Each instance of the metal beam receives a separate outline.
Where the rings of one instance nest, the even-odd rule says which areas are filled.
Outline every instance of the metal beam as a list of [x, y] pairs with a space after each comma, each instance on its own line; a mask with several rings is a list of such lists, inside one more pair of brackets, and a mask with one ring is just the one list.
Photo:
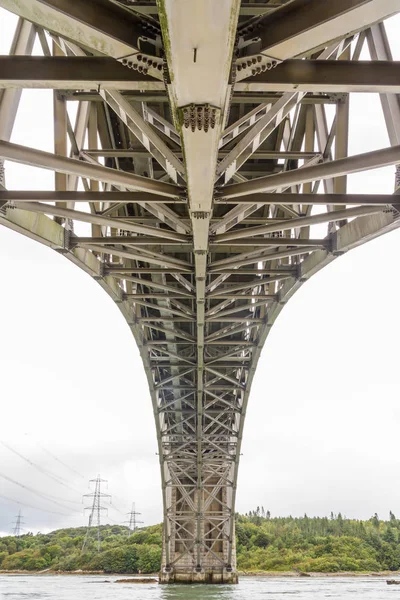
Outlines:
[[[277, 151], [258, 150], [252, 154], [253, 159], [262, 160], [305, 160], [313, 157], [319, 154], [318, 152], [286, 151]], [[111, 158], [130, 157], [134, 158], [135, 157], [150, 154], [145, 148], [123, 149], [95, 149], [89, 148], [80, 150], [82, 154], [88, 154], [92, 156]], [[228, 154], [228, 151], [220, 151], [217, 157], [222, 158]], [[180, 150], [174, 153], [180, 158], [184, 155]]]
[[[270, 2], [266, 3], [262, 2], [248, 2], [241, 5], [240, 12], [240, 16], [255, 16], [265, 14], [277, 9], [283, 5], [279, 2]], [[136, 0], [121, 0], [121, 4], [127, 4], [131, 10], [141, 14], [152, 15], [157, 15], [158, 13], [157, 3], [149, 0], [148, 1]]]
[[229, 240], [223, 240], [216, 242], [210, 242], [210, 249], [214, 252], [223, 251], [222, 247], [225, 247], [224, 251], [230, 253], [234, 251], [240, 251], [241, 248], [245, 249], [247, 247], [289, 247], [302, 246], [309, 247], [307, 246], [325, 247], [329, 245], [328, 239], [305, 239], [285, 237], [276, 237], [254, 238], [250, 237], [250, 238], [241, 239], [236, 243]]
[[231, 294], [238, 291], [252, 289], [264, 286], [276, 281], [279, 281], [291, 277], [291, 274], [286, 274], [265, 278], [258, 278], [251, 281], [244, 282], [240, 283], [231, 284], [220, 289], [216, 292], [211, 292], [208, 294], [208, 298], [213, 298], [220, 294]]
[[108, 57], [73, 57], [57, 56], [51, 57], [43, 56], [0, 56], [0, 88], [26, 88], [76, 90], [98, 90], [103, 89], [141, 91], [141, 90], [162, 91], [166, 89], [164, 83], [148, 75], [129, 69], [113, 59]]
[[400, 146], [393, 147], [356, 155], [350, 157], [299, 169], [285, 172], [241, 183], [229, 185], [223, 188], [222, 198], [233, 198], [239, 196], [243, 196], [254, 193], [271, 191], [278, 188], [288, 187], [320, 179], [327, 179], [339, 176], [396, 164], [400, 162]]
[[294, 0], [276, 11], [259, 19], [252, 28], [251, 20], [247, 29], [246, 24], [242, 29], [246, 39], [260, 38], [261, 46], [260, 54], [264, 53], [273, 60], [280, 61], [295, 57], [304, 55], [318, 48], [325, 47], [334, 40], [346, 37], [351, 33], [359, 31], [398, 12], [400, 8], [397, 0], [335, 0], [335, 2], [321, 2], [321, 0]]
[[41, 191], [9, 190], [0, 191], [0, 201], [4, 201], [10, 203], [41, 202], [65, 202], [69, 201], [77, 203], [99, 202], [120, 204], [141, 203], [186, 204], [186, 200], [177, 196], [175, 197], [162, 197], [158, 195], [144, 192], [121, 191], [103, 192], [94, 192], [90, 191], [86, 192], [78, 191], [49, 191], [45, 190]]
[[[159, 243], [163, 243], [165, 237], [171, 244], [171, 240], [180, 243], [189, 241], [187, 236], [175, 232], [168, 229], [163, 229], [159, 228], [133, 224], [128, 222], [115, 221], [110, 217], [97, 216], [93, 214], [41, 203], [25, 203], [21, 205], [21, 209], [33, 212], [39, 212], [50, 215], [69, 218], [78, 221], [101, 225], [111, 227], [123, 227], [123, 229], [136, 234], [141, 234], [151, 237], [146, 237], [142, 244]], [[91, 243], [98, 243], [103, 240], [107, 241], [107, 237], [102, 238], [83, 238], [91, 241]], [[162, 242], [152, 240], [152, 236], [158, 238], [162, 238]], [[134, 243], [136, 236], [126, 238]], [[118, 243], [118, 237], [115, 237], [113, 243]], [[77, 238], [78, 242], [80, 238]]]
[[[394, 94], [395, 88], [391, 88], [382, 93], [380, 97], [388, 133], [391, 145], [396, 145], [400, 143], [400, 96]], [[367, 32], [366, 36], [371, 58], [381, 64], [392, 64], [392, 55], [385, 28], [384, 23], [380, 23], [372, 26]], [[398, 95], [398, 90], [395, 91]]]
[[282, 267], [266, 269], [260, 269], [256, 268], [252, 269], [226, 269], [222, 268], [210, 269], [209, 272], [216, 274], [243, 275], [279, 275], [292, 274], [292, 275], [297, 273], [297, 268], [283, 265]]
[[140, 48], [140, 39], [155, 38], [159, 33], [159, 27], [156, 21], [144, 17], [140, 17], [129, 11], [124, 10], [116, 4], [89, 0], [83, 2], [67, 0], [0, 0], [0, 6], [53, 33], [70, 39], [78, 44], [98, 53], [118, 58], [128, 55]]
[[351, 205], [388, 205], [393, 204], [394, 196], [389, 194], [313, 194], [263, 193], [261, 192], [236, 198], [220, 199], [216, 197], [215, 204], [240, 204], [242, 203], [271, 205], [280, 206], [296, 204], [307, 205], [331, 205], [331, 204], [344, 206]]
[[333, 93], [364, 92], [389, 93], [400, 93], [400, 62], [385, 60], [359, 61], [341, 60], [337, 61], [329, 60], [287, 60], [275, 68], [253, 76], [236, 84], [235, 91], [260, 92], [291, 92], [300, 91], [316, 93], [328, 92]]
[[[246, 227], [239, 230], [230, 231], [216, 236], [214, 241], [218, 242], [245, 238], [249, 236], [254, 236], [270, 234], [279, 231], [285, 231], [313, 225], [339, 221], [343, 219], [352, 218], [381, 212], [386, 208], [382, 207], [369, 206], [371, 207], [358, 207], [330, 212], [309, 216], [301, 217], [297, 219], [289, 219], [280, 223], [276, 223], [258, 227]], [[281, 238], [287, 241], [290, 238]], [[306, 239], [303, 241], [307, 242], [310, 241]]]
[[105, 167], [91, 164], [74, 159], [67, 158], [8, 142], [0, 141], [0, 157], [11, 161], [52, 170], [64, 173], [86, 177], [92, 179], [109, 183], [117, 186], [121, 185], [128, 188], [148, 192], [154, 192], [163, 196], [168, 196], [173, 197], [179, 195], [181, 188], [173, 184], [152, 180], [147, 178]]
[[[271, 108], [264, 104], [265, 109], [254, 115], [254, 119], [255, 123], [247, 133], [240, 141], [220, 163], [217, 168], [217, 179], [220, 175], [225, 174], [225, 183], [227, 183], [239, 168], [251, 157], [253, 153], [272, 133], [289, 114], [301, 101], [305, 94], [305, 92], [296, 91], [283, 94]], [[318, 60], [325, 60], [331, 58], [336, 52], [340, 55], [346, 43], [341, 44], [335, 44], [325, 49], [318, 58]]]
[[213, 261], [210, 266], [210, 273], [216, 268], [222, 267], [235, 268], [260, 263], [273, 262], [279, 259], [304, 255], [315, 251], [315, 246], [307, 246], [301, 248], [280, 250], [276, 251], [276, 250], [271, 251], [258, 249], [252, 252], [247, 249], [243, 254], [231, 257]]
[[99, 92], [105, 101], [113, 110], [118, 115], [121, 120], [163, 168], [176, 184], [178, 177], [178, 172], [181, 176], [185, 176], [185, 169], [182, 163], [174, 153], [139, 113], [129, 103], [119, 92], [104, 89]]
[[[9, 86], [13, 89], [0, 91], [0, 139], [9, 141], [10, 139], [21, 96], [21, 90], [17, 89], [13, 86]], [[22, 57], [18, 55], [30, 54], [32, 52], [35, 39], [36, 32], [32, 24], [26, 21], [19, 19], [11, 46], [9, 60], [17, 60]], [[1, 76], [1, 65], [0, 67], [0, 78]]]
[[[239, 82], [235, 85], [241, 86], [242, 92], [237, 91], [233, 95], [231, 99], [232, 104], [260, 104], [264, 102], [275, 103], [279, 98], [281, 94], [263, 93], [246, 93], [246, 83]], [[144, 91], [135, 93], [127, 91], [122, 93], [131, 101], [136, 102], [152, 102], [162, 104], [168, 103], [169, 99], [166, 92], [148, 92]], [[308, 94], [301, 99], [301, 104], [313, 105], [318, 104], [335, 104], [337, 101], [337, 95], [333, 94]], [[94, 102], [101, 101], [100, 95], [93, 91], [89, 92], [81, 91], [71, 91], [65, 90], [65, 96], [68, 101], [80, 101], [85, 100]], [[159, 85], [156, 81], [153, 85]]]
[[[195, 272], [191, 269], [182, 267], [178, 269], [154, 268], [145, 268], [125, 267], [111, 264], [105, 265], [105, 270], [107, 274], [117, 273], [120, 274], [161, 274], [159, 273], [168, 274], [176, 273], [181, 274], [192, 274]], [[163, 310], [165, 310], [164, 307], [159, 307]], [[156, 308], [153, 305], [152, 308]]]
[[179, 132], [175, 129], [173, 125], [153, 110], [148, 107], [147, 103], [143, 102], [142, 104], [143, 110], [143, 116], [145, 120], [168, 137], [180, 147], [181, 143]]
[[[191, 248], [191, 241], [190, 237], [180, 234], [175, 234], [182, 237], [173, 238], [169, 239], [169, 236], [163, 234], [169, 230], [158, 228], [147, 228], [150, 229], [155, 229], [159, 232], [158, 237], [166, 239], [152, 240], [148, 235], [140, 236], [136, 235], [132, 236], [123, 235], [115, 236], [89, 237], [76, 237], [71, 238], [71, 243], [81, 246], [85, 245], [120, 245], [141, 246], [158, 245], [162, 246], [167, 245], [176, 245], [175, 251], [178, 251], [181, 246], [189, 244], [189, 248]], [[102, 219], [104, 223], [110, 223], [114, 228], [118, 222], [119, 227], [131, 232], [138, 233], [140, 232], [126, 227], [126, 224], [136, 228], [137, 226], [124, 221], [116, 221], [108, 217], [93, 217], [97, 219]], [[39, 204], [35, 205], [37, 211], [47, 213], [47, 205]], [[36, 210], [30, 206], [27, 210]], [[80, 211], [78, 215], [87, 215]], [[76, 220], [81, 220], [77, 216]], [[23, 204], [21, 208], [26, 207]]]

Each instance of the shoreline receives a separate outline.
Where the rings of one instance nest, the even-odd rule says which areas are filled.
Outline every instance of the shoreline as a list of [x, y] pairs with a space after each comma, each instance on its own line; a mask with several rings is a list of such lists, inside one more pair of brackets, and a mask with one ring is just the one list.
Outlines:
[[243, 572], [239, 571], [238, 574], [239, 578], [244, 577], [285, 578], [297, 578], [301, 579], [306, 578], [338, 578], [342, 577], [355, 578], [369, 577], [374, 578], [380, 578], [400, 576], [400, 571], [363, 572], [351, 572], [347, 571], [341, 572], [300, 572], [286, 571], [282, 572], [272, 571], [259, 571], [261, 572], [251, 571]]
[[[319, 572], [301, 573], [290, 571], [284, 571], [280, 572], [276, 571], [238, 571], [239, 578], [250, 578], [254, 577], [267, 578], [296, 578], [300, 579], [309, 578], [338, 578], [342, 577], [355, 578], [369, 577], [374, 578], [380, 578], [400, 576], [400, 571], [362, 572]], [[53, 571], [49, 570], [43, 571], [27, 571], [21, 570], [9, 571], [0, 570], [0, 575], [13, 576], [19, 575], [30, 576], [90, 576], [109, 577], [142, 578], [158, 578], [158, 574], [113, 573], [106, 573], [99, 571]]]

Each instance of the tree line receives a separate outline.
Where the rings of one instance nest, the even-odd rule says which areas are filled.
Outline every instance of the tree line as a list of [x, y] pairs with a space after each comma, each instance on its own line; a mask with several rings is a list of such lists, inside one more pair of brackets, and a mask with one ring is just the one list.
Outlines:
[[284, 517], [271, 518], [270, 512], [259, 507], [243, 516], [238, 516], [236, 526], [238, 566], [241, 570], [257, 571], [284, 571], [295, 570], [307, 572], [338, 572], [345, 571], [366, 572], [386, 570], [396, 571], [400, 569], [400, 522], [391, 511], [388, 521], [380, 520], [377, 514], [367, 520], [346, 519], [339, 513], [324, 517]]

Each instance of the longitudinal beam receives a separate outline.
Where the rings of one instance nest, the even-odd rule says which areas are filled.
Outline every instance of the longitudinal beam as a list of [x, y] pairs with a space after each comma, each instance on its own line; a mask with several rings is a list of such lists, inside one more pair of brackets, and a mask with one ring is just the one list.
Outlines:
[[129, 55], [140, 47], [140, 38], [156, 37], [159, 32], [157, 23], [146, 18], [136, 16], [132, 12], [124, 10], [116, 4], [97, 2], [93, 0], [86, 0], [82, 2], [67, 0], [0, 0], [0, 7], [4, 8], [27, 20], [32, 22], [55, 34], [63, 36], [93, 51], [117, 58]]
[[392, 165], [400, 162], [400, 146], [393, 147], [361, 154], [296, 170], [260, 178], [242, 183], [234, 184], [226, 186], [221, 197], [231, 198], [259, 192], [275, 190], [276, 188], [287, 187], [320, 179], [321, 180], [348, 174]]
[[243, 28], [246, 38], [260, 37], [261, 52], [276, 60], [281, 61], [306, 54], [331, 42], [363, 29], [396, 13], [399, 9], [397, 0], [337, 0], [333, 2], [322, 2], [318, 0], [294, 0], [271, 14], [267, 15]]
[[357, 92], [400, 93], [400, 62], [380, 60], [367, 61], [331, 60], [287, 60], [273, 69], [257, 74], [236, 84], [235, 91], [258, 92], [289, 92], [302, 91], [314, 93], [342, 93]]
[[149, 75], [128, 68], [110, 57], [77, 57], [57, 56], [53, 57], [29, 56], [0, 56], [0, 88], [33, 88], [75, 90], [97, 90], [101, 89], [128, 90], [164, 91], [165, 87], [162, 82]]
[[[240, 11], [240, 15], [247, 16], [253, 16], [262, 14], [270, 12], [281, 6], [281, 2], [268, 2], [268, 4], [257, 2], [249, 2], [241, 5]], [[135, 0], [134, 5], [134, 10], [142, 14], [154, 15], [158, 15], [157, 5], [156, 1], [146, 0], [145, 1], [139, 0]]]
[[298, 202], [305, 206], [320, 205], [329, 205], [333, 204], [342, 206], [351, 205], [386, 205], [393, 204], [394, 196], [389, 194], [310, 194], [304, 193], [300, 194], [276, 193], [264, 193], [260, 192], [244, 196], [216, 199], [216, 204], [245, 204], [274, 205], [281, 206], [289, 205], [294, 202]]
[[164, 182], [158, 182], [145, 177], [134, 175], [136, 174], [127, 173], [95, 164], [91, 164], [74, 159], [67, 158], [46, 152], [7, 142], [0, 141], [0, 157], [16, 162], [53, 170], [57, 172], [84, 177], [88, 177], [93, 180], [106, 182], [118, 186], [125, 186], [128, 188], [146, 192], [153, 192], [165, 196], [174, 197], [180, 194], [181, 188], [175, 185]]
[[[46, 204], [41, 202], [31, 203], [26, 202], [22, 204], [21, 209], [33, 212], [41, 212], [45, 214], [70, 218], [78, 221], [92, 223], [105, 226], [118, 228], [119, 227], [136, 234], [142, 234], [148, 236], [142, 243], [150, 244], [152, 236], [184, 243], [190, 241], [187, 236], [172, 231], [162, 230], [159, 228], [142, 225], [133, 224], [128, 221], [120, 220], [119, 221], [107, 216], [99, 216], [65, 208]], [[115, 236], [113, 243], [118, 244], [121, 240], [121, 236]], [[107, 241], [107, 236], [100, 239]], [[132, 242], [134, 243], [137, 237], [133, 237]], [[95, 243], [92, 236], [91, 240]]]
[[[16, 87], [25, 88], [69, 89], [94, 90], [102, 89], [134, 91], [164, 91], [164, 83], [152, 77], [125, 67], [111, 58], [105, 57], [76, 57], [0, 56], [0, 88]], [[316, 61], [288, 60], [271, 70], [260, 73], [237, 83], [234, 88], [236, 92], [275, 92], [304, 91], [314, 93], [370, 92], [385, 93], [400, 93], [400, 62], [394, 62], [381, 60], [367, 61]]]
[[[227, 232], [216, 236], [215, 241], [218, 243], [237, 239], [250, 238], [254, 236], [264, 235], [276, 232], [285, 231], [317, 224], [328, 222], [338, 221], [344, 219], [378, 213], [384, 210], [383, 207], [369, 206], [368, 208], [364, 207], [357, 207], [334, 212], [334, 214], [326, 213], [295, 219], [289, 219], [283, 222], [266, 225], [258, 227], [244, 228], [240, 230]], [[256, 246], [256, 239], [254, 242]]]
[[73, 202], [81, 203], [96, 202], [126, 204], [143, 202], [153, 204], [163, 203], [178, 204], [186, 204], [186, 200], [178, 196], [172, 197], [167, 197], [145, 192], [119, 191], [105, 192], [88, 191], [84, 192], [76, 191], [50, 191], [46, 190], [42, 191], [10, 190], [0, 191], [0, 201], [12, 203], [39, 202]]

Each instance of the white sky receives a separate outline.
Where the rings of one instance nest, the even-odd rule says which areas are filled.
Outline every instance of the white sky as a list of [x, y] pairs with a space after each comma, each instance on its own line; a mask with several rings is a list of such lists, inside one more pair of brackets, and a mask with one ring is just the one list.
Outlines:
[[[400, 232], [393, 232], [343, 256], [307, 282], [283, 310], [266, 344], [254, 382], [245, 429], [236, 508], [242, 513], [261, 504], [274, 515], [327, 515], [333, 510], [351, 517], [367, 518], [376, 511], [385, 518], [390, 510], [400, 513], [399, 397], [398, 362], [400, 279], [398, 263]], [[0, 444], [0, 473], [55, 499], [62, 507], [0, 478], [0, 494], [29, 505], [66, 514], [50, 514], [25, 506], [23, 510], [27, 530], [44, 530], [87, 523], [82, 511], [81, 495], [88, 492], [87, 480], [99, 474], [110, 482], [108, 488], [116, 503], [109, 512], [111, 522], [120, 522], [134, 500], [146, 524], [161, 522], [162, 514], [156, 438], [150, 399], [137, 348], [120, 311], [97, 283], [59, 254], [0, 226], [0, 399], [0, 438], [32, 461], [63, 478], [66, 487], [45, 476]], [[52, 93], [47, 91], [24, 91], [12, 141], [52, 152]], [[351, 154], [389, 146], [378, 95], [353, 95], [351, 99]], [[53, 173], [7, 163], [6, 178], [8, 189], [52, 189]], [[349, 192], [393, 192], [394, 167], [349, 177]], [[8, 53], [16, 18], [0, 9], [0, 53]], [[19, 504], [0, 498], [0, 532], [9, 533]], [[386, 22], [395, 60], [400, 58], [399, 17]], [[84, 476], [78, 476], [52, 458], [43, 447]]]

